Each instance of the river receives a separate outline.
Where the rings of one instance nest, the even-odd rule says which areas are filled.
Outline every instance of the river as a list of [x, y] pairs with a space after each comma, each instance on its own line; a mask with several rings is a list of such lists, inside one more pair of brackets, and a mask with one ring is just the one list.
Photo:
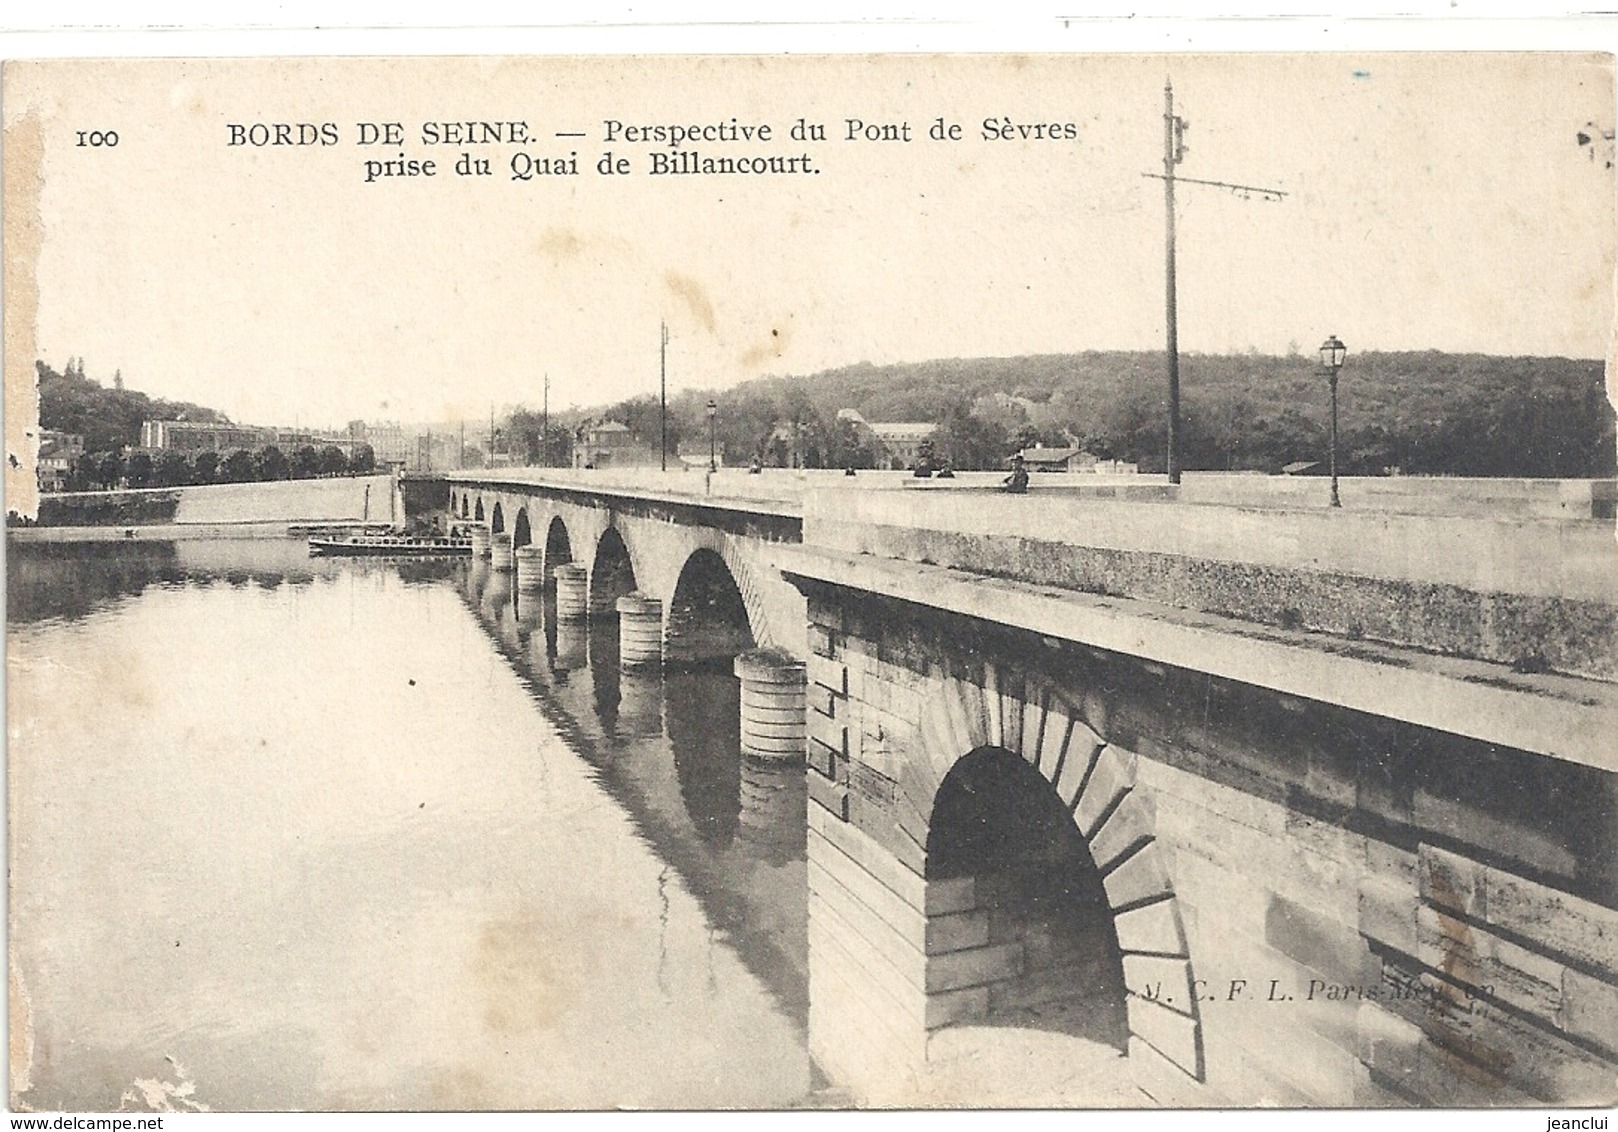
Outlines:
[[7, 565], [14, 1103], [36, 1109], [482, 1109], [791, 1106], [816, 1093], [805, 1042], [807, 962], [802, 772], [755, 767], [738, 758], [735, 679], [726, 672], [620, 675], [611, 633], [560, 624], [482, 564], [309, 560], [301, 542], [10, 545]]

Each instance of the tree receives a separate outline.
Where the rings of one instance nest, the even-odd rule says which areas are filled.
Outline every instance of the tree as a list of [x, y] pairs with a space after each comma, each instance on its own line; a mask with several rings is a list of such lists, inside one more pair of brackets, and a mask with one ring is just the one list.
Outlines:
[[[290, 463], [291, 477], [301, 479], [314, 478], [320, 470], [319, 452], [313, 445], [303, 444], [294, 449]], [[279, 478], [266, 474], [266, 478]]]
[[117, 452], [107, 452], [100, 455], [97, 459], [97, 479], [104, 489], [110, 490], [119, 486], [124, 473], [125, 464], [123, 456]]
[[258, 474], [257, 478], [263, 481], [275, 481], [289, 478], [291, 471], [288, 459], [277, 445], [271, 444], [265, 446], [258, 452], [256, 461]]
[[876, 453], [869, 433], [863, 429], [853, 420], [840, 417], [833, 423], [828, 449], [828, 466], [863, 469], [875, 467]]
[[155, 479], [159, 485], [169, 487], [180, 486], [188, 483], [191, 477], [191, 466], [182, 452], [173, 449], [162, 452], [156, 462]]
[[374, 451], [369, 444], [363, 444], [356, 445], [348, 462], [349, 470], [358, 475], [367, 475], [375, 470], [375, 460]]
[[220, 468], [223, 482], [237, 483], [248, 482], [257, 478], [256, 460], [252, 452], [242, 447], [230, 452], [225, 458]]
[[935, 435], [935, 445], [958, 469], [991, 469], [1001, 467], [1012, 446], [1011, 440], [999, 424], [976, 416], [965, 401], [958, 401], [949, 408]]
[[211, 449], [204, 449], [197, 452], [191, 460], [191, 481], [198, 484], [212, 483], [219, 473], [220, 461], [219, 453]]
[[348, 471], [349, 459], [337, 445], [325, 445], [318, 453], [318, 468], [321, 474], [328, 475], [340, 475]]
[[75, 459], [70, 470], [68, 481], [68, 489], [72, 491], [89, 491], [100, 483], [100, 454], [83, 453]]
[[143, 488], [149, 485], [153, 477], [154, 467], [152, 459], [149, 453], [143, 450], [137, 450], [128, 459], [126, 469], [126, 476], [128, 484], [131, 488]]

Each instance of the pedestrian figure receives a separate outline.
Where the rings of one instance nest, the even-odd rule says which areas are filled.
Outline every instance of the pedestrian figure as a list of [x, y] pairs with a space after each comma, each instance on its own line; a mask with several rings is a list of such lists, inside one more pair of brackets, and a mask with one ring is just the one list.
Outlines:
[[1020, 452], [1011, 457], [1011, 474], [1003, 480], [1002, 486], [1003, 490], [1009, 493], [1019, 494], [1026, 493], [1028, 489], [1029, 477], [1023, 457]]

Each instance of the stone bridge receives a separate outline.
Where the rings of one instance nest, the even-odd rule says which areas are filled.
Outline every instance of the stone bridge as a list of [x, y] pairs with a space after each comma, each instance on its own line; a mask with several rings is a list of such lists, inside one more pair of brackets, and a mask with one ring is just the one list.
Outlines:
[[[768, 644], [806, 659], [810, 1044], [819, 1065], [859, 1101], [880, 1104], [960, 1103], [992, 1095], [988, 1066], [999, 1065], [1029, 1102], [1324, 1106], [1612, 1103], [1618, 1095], [1618, 697], [1614, 684], [1618, 575], [1610, 520], [1529, 510], [1446, 509], [1429, 498], [1408, 511], [1189, 501], [1148, 485], [1002, 496], [981, 490], [820, 485], [774, 500], [450, 476], [443, 508], [543, 547], [544, 561], [588, 561], [592, 607], [630, 586], [662, 601], [667, 656], [692, 632], [713, 652]], [[701, 629], [703, 618], [736, 618], [721, 565], [746, 615], [746, 635]]]
[[802, 540], [798, 507], [764, 501], [731, 501], [655, 492], [614, 490], [585, 483], [540, 485], [508, 480], [456, 478], [447, 481], [448, 498], [442, 502], [450, 520], [485, 525], [497, 547], [505, 546], [514, 557], [534, 560], [534, 577], [549, 585], [560, 565], [584, 567], [585, 601], [591, 615], [612, 613], [619, 598], [638, 593], [658, 603], [665, 656], [694, 661], [732, 657], [755, 646], [801, 654], [805, 620], [803, 597], [781, 576], [777, 559], [781, 547]]

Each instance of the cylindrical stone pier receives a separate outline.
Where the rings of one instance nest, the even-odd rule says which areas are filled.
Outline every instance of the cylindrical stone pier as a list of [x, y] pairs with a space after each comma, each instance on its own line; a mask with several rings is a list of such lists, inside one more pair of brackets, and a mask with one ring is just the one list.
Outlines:
[[662, 602], [637, 592], [620, 598], [615, 602], [619, 620], [620, 668], [628, 670], [659, 666], [662, 660]]
[[532, 592], [541, 590], [543, 586], [543, 548], [532, 543], [518, 548], [514, 551], [516, 586], [519, 592]]
[[487, 526], [479, 521], [468, 524], [472, 550], [473, 559], [479, 559], [488, 558], [490, 551], [490, 533]]
[[514, 561], [510, 534], [506, 532], [498, 532], [490, 535], [490, 554], [492, 568], [497, 572], [509, 572], [513, 569]]
[[741, 682], [740, 741], [743, 754], [762, 759], [804, 761], [806, 752], [805, 664], [777, 650], [759, 649], [737, 655], [733, 670]]
[[556, 615], [559, 622], [581, 620], [587, 618], [587, 572], [583, 566], [573, 563], [565, 563], [554, 568], [552, 572], [556, 582]]

